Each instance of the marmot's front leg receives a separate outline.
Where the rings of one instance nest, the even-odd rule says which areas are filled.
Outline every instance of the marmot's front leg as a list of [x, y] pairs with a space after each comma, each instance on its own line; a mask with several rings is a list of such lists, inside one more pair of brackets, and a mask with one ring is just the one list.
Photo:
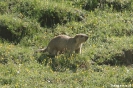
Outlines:
[[75, 53], [77, 53], [81, 54], [81, 48], [79, 48], [75, 50]]

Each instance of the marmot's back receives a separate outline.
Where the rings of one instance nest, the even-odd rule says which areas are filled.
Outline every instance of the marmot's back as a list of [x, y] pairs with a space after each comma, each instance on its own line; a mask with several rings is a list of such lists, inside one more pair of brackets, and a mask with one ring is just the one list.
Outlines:
[[68, 40], [72, 37], [65, 35], [60, 35], [55, 37], [49, 42], [48, 47], [51, 47], [49, 48], [53, 49], [61, 50], [64, 49], [67, 45]]

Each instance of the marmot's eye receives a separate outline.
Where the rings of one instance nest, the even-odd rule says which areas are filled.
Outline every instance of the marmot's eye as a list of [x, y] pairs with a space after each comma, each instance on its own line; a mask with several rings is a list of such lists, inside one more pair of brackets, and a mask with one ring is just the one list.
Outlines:
[[84, 37], [82, 34], [81, 37]]

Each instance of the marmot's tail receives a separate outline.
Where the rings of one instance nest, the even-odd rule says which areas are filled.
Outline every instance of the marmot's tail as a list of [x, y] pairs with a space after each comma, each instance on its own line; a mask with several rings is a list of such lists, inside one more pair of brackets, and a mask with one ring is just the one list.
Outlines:
[[40, 52], [47, 52], [47, 47], [45, 48], [36, 50], [35, 53]]

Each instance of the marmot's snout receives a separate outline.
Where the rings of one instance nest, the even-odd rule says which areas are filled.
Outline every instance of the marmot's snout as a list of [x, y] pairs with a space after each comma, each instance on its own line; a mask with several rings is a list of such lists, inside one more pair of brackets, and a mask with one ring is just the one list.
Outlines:
[[84, 35], [85, 42], [86, 41], [88, 40], [88, 36], [86, 35]]
[[88, 36], [86, 36], [85, 39], [86, 42], [88, 40]]

